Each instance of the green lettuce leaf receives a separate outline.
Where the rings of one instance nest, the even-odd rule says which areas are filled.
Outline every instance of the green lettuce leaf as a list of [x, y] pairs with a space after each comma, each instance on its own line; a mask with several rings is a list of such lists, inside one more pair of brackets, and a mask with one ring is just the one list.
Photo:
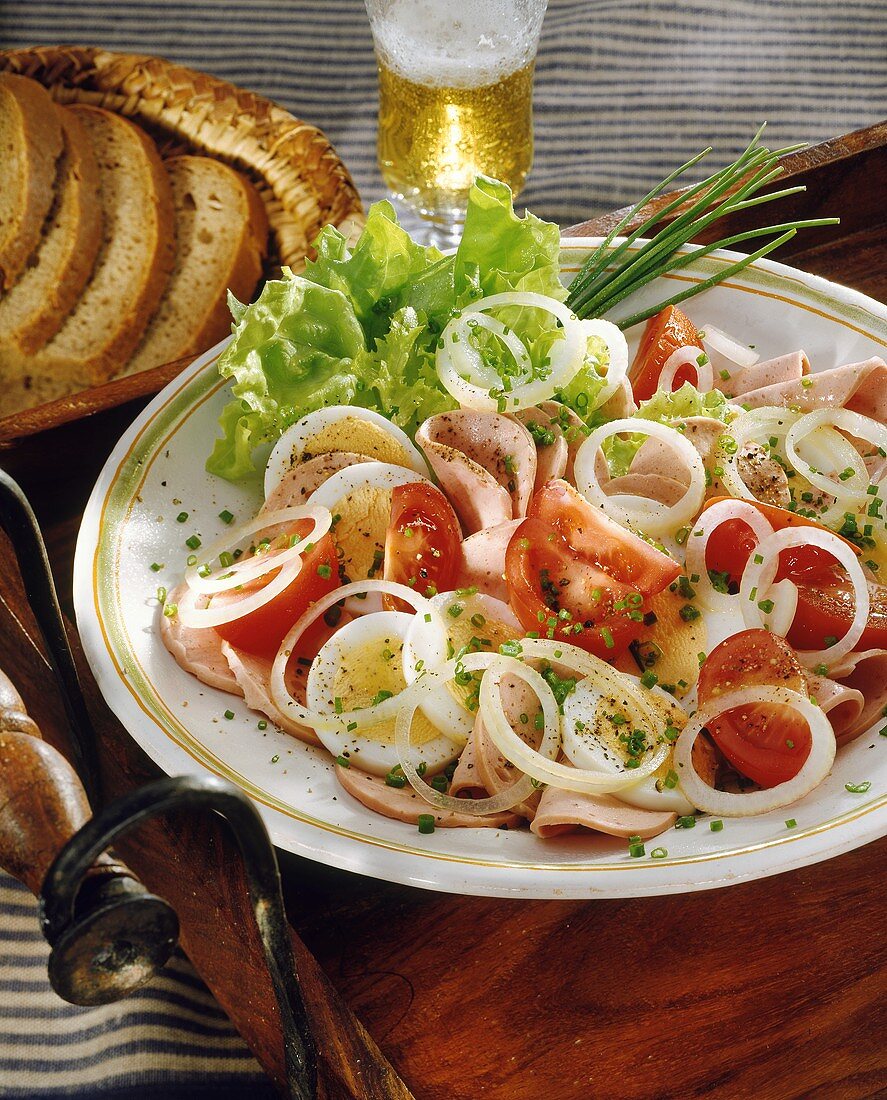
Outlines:
[[282, 279], [268, 282], [257, 301], [245, 310], [235, 328], [233, 340], [218, 359], [220, 376], [233, 378], [232, 398], [219, 419], [222, 432], [207, 463], [207, 470], [229, 479], [239, 479], [255, 471], [251, 452], [262, 443], [274, 442], [288, 425], [306, 413], [325, 405], [353, 402], [357, 384], [349, 365], [365, 347], [365, 337], [348, 299], [338, 290], [325, 288], [287, 272]]
[[[206, 469], [232, 481], [256, 474], [256, 453], [274, 442], [291, 423], [324, 405], [353, 404], [379, 411], [411, 434], [426, 417], [456, 406], [440, 384], [435, 368], [435, 351], [441, 329], [460, 308], [479, 297], [510, 290], [531, 290], [563, 300], [566, 293], [559, 280], [559, 235], [557, 227], [528, 214], [521, 219], [514, 212], [508, 186], [480, 176], [471, 191], [463, 240], [455, 254], [445, 258], [437, 249], [417, 244], [399, 224], [391, 204], [382, 201], [371, 207], [363, 233], [351, 249], [337, 228], [326, 226], [315, 243], [316, 255], [299, 277], [286, 270], [282, 279], [267, 283], [257, 302], [246, 307], [232, 298], [230, 304], [235, 323], [233, 340], [218, 361], [221, 376], [233, 379], [232, 398], [220, 417], [220, 432]], [[561, 330], [548, 311], [514, 306], [500, 316], [520, 333], [535, 367], [542, 372], [553, 342], [562, 338]], [[504, 375], [510, 366], [498, 342], [481, 335], [481, 350]], [[589, 389], [596, 380], [593, 371], [574, 386]]]

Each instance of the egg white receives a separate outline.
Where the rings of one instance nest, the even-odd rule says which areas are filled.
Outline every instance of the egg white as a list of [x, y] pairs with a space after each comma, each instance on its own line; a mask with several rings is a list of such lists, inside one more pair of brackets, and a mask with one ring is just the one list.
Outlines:
[[327, 406], [303, 417], [284, 432], [272, 450], [266, 466], [264, 486], [266, 500], [291, 468], [301, 461], [324, 454], [346, 451], [364, 455], [373, 460], [404, 467], [426, 476], [429, 472], [424, 457], [402, 430], [377, 412], [352, 406]]
[[[619, 734], [632, 728], [630, 724], [615, 727], [606, 716], [612, 708], [601, 692], [586, 680], [581, 680], [564, 701], [561, 726], [563, 751], [572, 764], [579, 768], [598, 770], [620, 776], [626, 774], [624, 750], [619, 741]], [[677, 785], [671, 789], [665, 786], [665, 778], [673, 767], [670, 752], [667, 759], [656, 772], [615, 793], [616, 799], [638, 808], [690, 814], [694, 808]], [[672, 697], [657, 687], [650, 691], [650, 699], [662, 716], [663, 726], [670, 724], [682, 729], [687, 716]]]
[[[355, 619], [341, 627], [324, 645], [313, 662], [307, 678], [306, 695], [309, 708], [326, 712], [336, 710], [336, 698], [340, 698], [342, 711], [370, 706], [372, 698], [382, 689], [398, 694], [406, 685], [403, 669], [403, 643], [414, 616], [399, 612], [381, 611]], [[333, 756], [348, 759], [351, 765], [371, 774], [384, 776], [399, 763], [395, 743], [395, 722], [393, 718], [372, 726], [351, 731], [345, 729], [317, 730], [318, 738]], [[429, 776], [439, 771], [458, 756], [462, 742], [447, 737], [421, 710], [416, 713], [412, 726], [412, 760], [415, 766], [425, 762]]]

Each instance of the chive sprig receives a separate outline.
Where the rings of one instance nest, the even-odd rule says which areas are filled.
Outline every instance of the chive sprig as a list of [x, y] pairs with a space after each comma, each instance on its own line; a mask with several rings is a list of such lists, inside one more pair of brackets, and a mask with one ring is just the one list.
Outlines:
[[[681, 269], [713, 251], [763, 237], [773, 238], [703, 282], [692, 284], [671, 297], [616, 322], [622, 330], [647, 319], [669, 305], [676, 305], [732, 276], [790, 240], [800, 229], [837, 224], [838, 217], [797, 220], [747, 230], [699, 247], [686, 254], [680, 252], [681, 247], [718, 220], [730, 214], [804, 191], [806, 187], [798, 185], [765, 194], [757, 193], [784, 172], [779, 158], [803, 147], [803, 143], [772, 151], [761, 145], [762, 125], [746, 149], [734, 162], [676, 196], [661, 209], [648, 216], [615, 247], [613, 242], [648, 204], [711, 152], [711, 147], [701, 151], [655, 186], [622, 218], [586, 260], [569, 289], [567, 304], [580, 318], [601, 317], [646, 284], [667, 272]], [[682, 206], [686, 208], [668, 224], [655, 228]], [[632, 248], [637, 239], [649, 237], [637, 250]]]

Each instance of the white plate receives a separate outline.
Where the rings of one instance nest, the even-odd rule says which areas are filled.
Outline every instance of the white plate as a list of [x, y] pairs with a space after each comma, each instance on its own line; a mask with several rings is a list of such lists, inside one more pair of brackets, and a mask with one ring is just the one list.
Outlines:
[[[196, 531], [206, 545], [223, 531], [217, 514], [227, 508], [239, 518], [253, 513], [259, 496], [207, 474], [202, 466], [216, 434], [218, 414], [229, 396], [214, 367], [221, 344], [192, 365], [148, 406], [120, 441], [103, 470], [85, 512], [76, 552], [74, 590], [78, 625], [89, 662], [107, 701], [137, 742], [169, 775], [209, 772], [232, 779], [257, 802], [277, 846], [320, 862], [383, 879], [451, 892], [528, 897], [638, 896], [712, 888], [776, 873], [831, 857], [887, 833], [887, 742], [876, 729], [839, 752], [833, 773], [819, 789], [790, 809], [744, 820], [727, 820], [722, 832], [712, 833], [704, 816], [692, 830], [671, 831], [646, 846], [668, 848], [667, 859], [630, 858], [624, 841], [588, 834], [542, 841], [527, 831], [439, 829], [429, 836], [368, 811], [339, 788], [327, 756], [270, 727], [264, 733], [241, 700], [204, 686], [178, 667], [157, 637], [158, 603], [151, 597], [159, 584], [171, 587], [180, 580], [189, 551], [184, 540]], [[690, 316], [715, 325], [754, 345], [764, 358], [803, 346], [817, 370], [883, 353], [887, 343], [887, 308], [855, 292], [765, 260], [687, 303]], [[642, 295], [651, 304], [689, 282], [700, 282], [735, 257], [728, 252], [701, 259]], [[565, 241], [562, 260], [565, 273], [575, 272], [594, 240]], [[872, 782], [866, 795], [847, 793], [845, 783]], [[190, 517], [181, 525], [175, 517], [184, 510]], [[160, 573], [151, 572], [150, 563], [164, 563]], [[797, 819], [795, 829], [785, 827], [786, 817]]]

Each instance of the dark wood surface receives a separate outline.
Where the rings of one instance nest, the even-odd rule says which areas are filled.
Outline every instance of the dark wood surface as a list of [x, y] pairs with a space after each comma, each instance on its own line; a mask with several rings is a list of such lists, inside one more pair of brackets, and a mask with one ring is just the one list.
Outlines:
[[[745, 1098], [862, 1098], [887, 1091], [887, 1052], [880, 1015], [887, 990], [883, 928], [887, 839], [824, 864], [723, 890], [651, 899], [575, 902], [524, 902], [452, 897], [379, 883], [282, 856], [290, 919], [320, 968], [297, 941], [298, 962], [333, 1009], [315, 1012], [319, 1041], [341, 1096], [378, 1097], [382, 1086], [337, 1072], [335, 989], [359, 1017], [418, 1100], [563, 1100], [710, 1097]], [[182, 917], [184, 947], [265, 1065], [279, 1080], [280, 1060], [273, 1001], [242, 901], [244, 887], [225, 837], [203, 819], [147, 827], [122, 853], [147, 886], [169, 899]], [[887, 205], [887, 129], [883, 126], [801, 154], [790, 167], [809, 184], [808, 199], [792, 200], [798, 213], [840, 214], [844, 225], [824, 238], [797, 238], [782, 259], [882, 298], [887, 297]], [[76, 525], [98, 465], [116, 440], [119, 424], [96, 417], [81, 446], [79, 466], [56, 469], [17, 460], [15, 447], [0, 458], [30, 491], [47, 533], [63, 597], [70, 599], [70, 562]], [[60, 712], [46, 688], [50, 675], [10, 613], [0, 603], [0, 665], [12, 675], [48, 739], [61, 738]], [[152, 766], [93, 698], [101, 730], [108, 791], [124, 790], [154, 774]], [[600, 233], [606, 218], [582, 229]]]

